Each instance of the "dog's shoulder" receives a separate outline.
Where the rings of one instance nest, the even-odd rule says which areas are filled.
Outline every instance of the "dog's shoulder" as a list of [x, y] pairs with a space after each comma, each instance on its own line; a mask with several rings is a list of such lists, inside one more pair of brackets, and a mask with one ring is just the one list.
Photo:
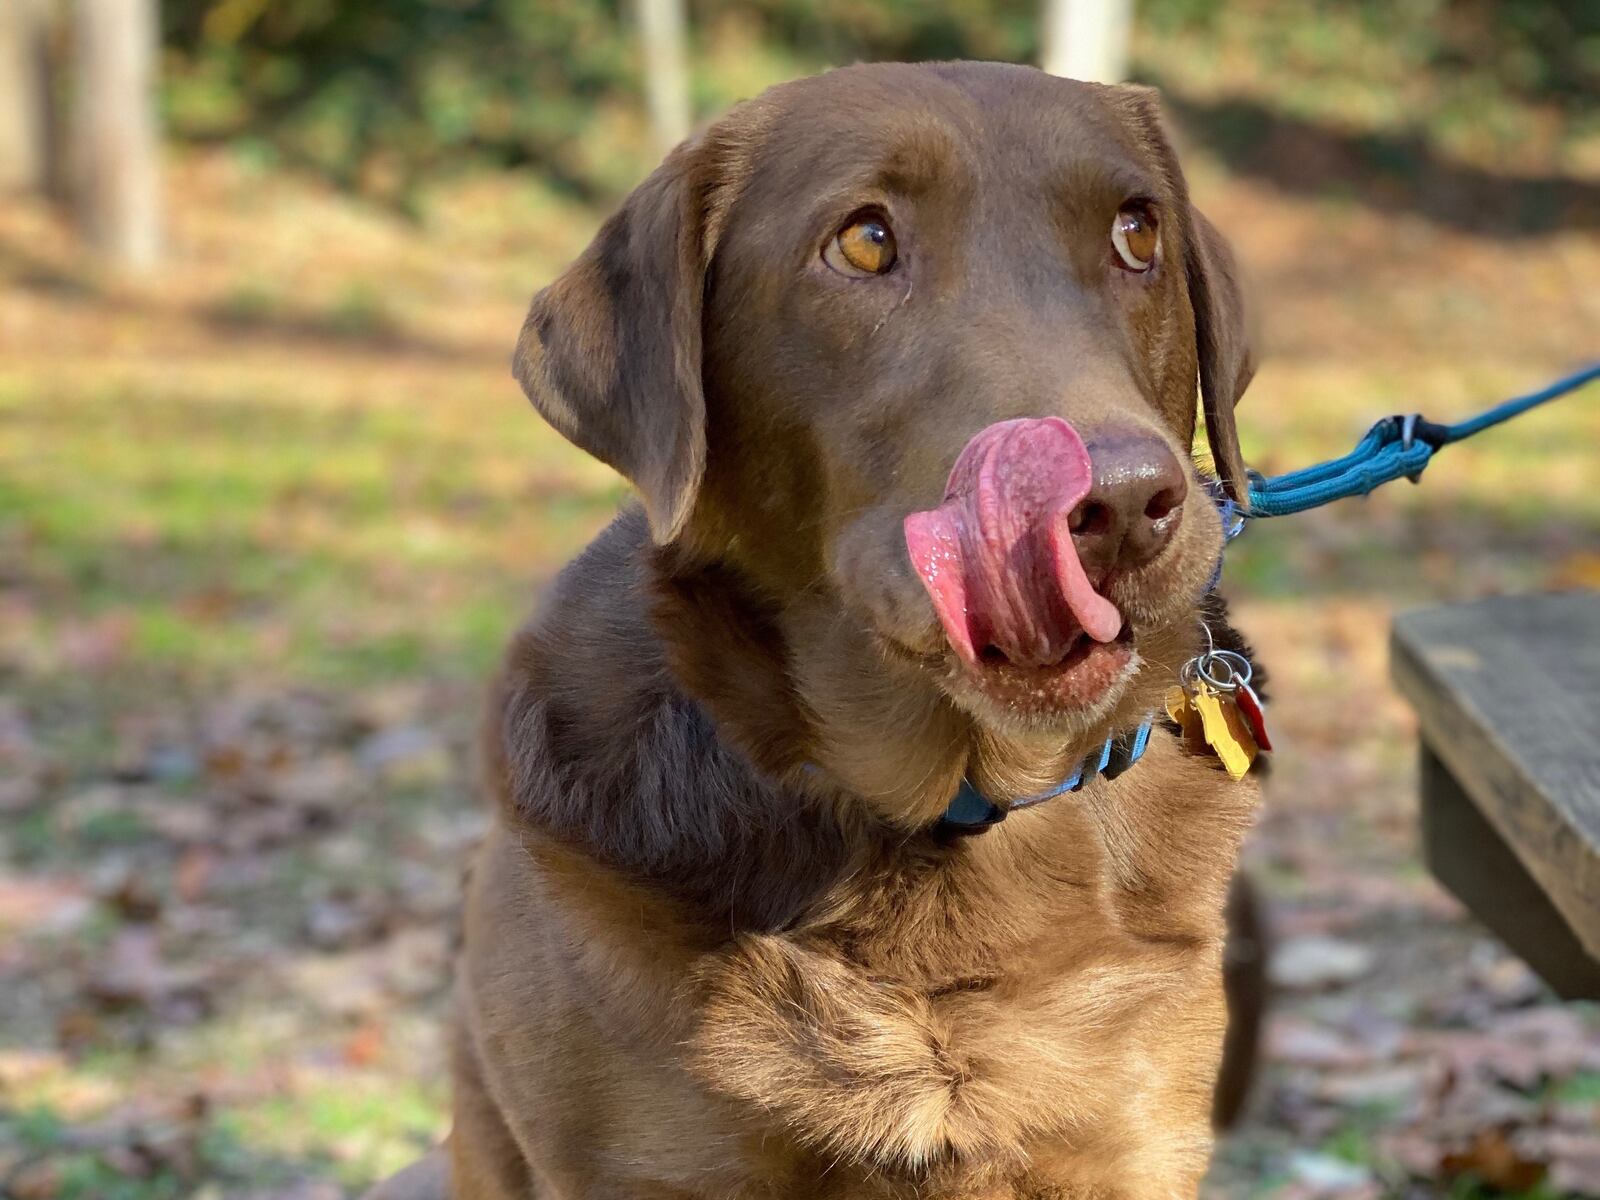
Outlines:
[[746, 612], [732, 620], [725, 590], [700, 577], [666, 577], [642, 516], [636, 509], [624, 513], [559, 575], [537, 611], [514, 639], [491, 700], [484, 738], [488, 776], [504, 820], [564, 844], [600, 864], [695, 907], [723, 927], [775, 928], [791, 922], [845, 865], [851, 832], [803, 791], [754, 766], [749, 747], [730, 739], [704, 699], [683, 688], [679, 671], [720, 672], [728, 688], [748, 680], [747, 694], [722, 697], [755, 712], [768, 696], [754, 682], [767, 675], [759, 631]]

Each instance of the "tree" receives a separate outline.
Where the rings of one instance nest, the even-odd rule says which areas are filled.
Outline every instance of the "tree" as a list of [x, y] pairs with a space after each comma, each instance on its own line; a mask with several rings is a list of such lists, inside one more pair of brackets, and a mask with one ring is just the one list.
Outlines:
[[683, 0], [636, 0], [645, 64], [645, 79], [652, 133], [658, 152], [664, 154], [690, 134], [691, 116], [685, 49]]
[[40, 191], [50, 183], [48, 40], [50, 14], [46, 0], [3, 0], [0, 4], [0, 191]]
[[1132, 0], [1045, 0], [1042, 65], [1045, 70], [1061, 76], [1105, 83], [1119, 83], [1127, 77]]
[[74, 175], [77, 215], [92, 245], [113, 263], [136, 271], [154, 266], [160, 250], [158, 139], [155, 90], [158, 35], [156, 0], [76, 0], [75, 42]]

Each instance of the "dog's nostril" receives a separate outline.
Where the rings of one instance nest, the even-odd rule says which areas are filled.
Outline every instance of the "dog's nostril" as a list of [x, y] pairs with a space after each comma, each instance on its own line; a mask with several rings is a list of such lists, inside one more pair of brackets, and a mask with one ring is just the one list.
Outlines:
[[1108, 428], [1086, 443], [1094, 469], [1094, 484], [1072, 526], [1075, 543], [1086, 570], [1091, 574], [1139, 568], [1159, 555], [1182, 524], [1189, 479], [1177, 456], [1163, 438], [1151, 432], [1127, 428]]
[[1106, 532], [1111, 527], [1112, 517], [1110, 509], [1104, 504], [1090, 500], [1079, 504], [1069, 513], [1068, 524], [1069, 531], [1075, 535], [1092, 535]]
[[1167, 488], [1156, 493], [1148, 502], [1144, 511], [1145, 517], [1152, 521], [1159, 521], [1167, 517], [1182, 503], [1183, 495], [1173, 488]]

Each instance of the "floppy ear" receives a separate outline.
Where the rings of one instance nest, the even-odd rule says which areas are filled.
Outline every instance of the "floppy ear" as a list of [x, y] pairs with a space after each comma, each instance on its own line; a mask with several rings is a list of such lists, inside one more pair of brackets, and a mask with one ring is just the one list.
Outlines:
[[1256, 367], [1234, 256], [1226, 241], [1206, 217], [1191, 205], [1185, 264], [1191, 305], [1194, 313], [1201, 393], [1208, 442], [1217, 472], [1229, 496], [1242, 507], [1248, 503], [1248, 479], [1237, 435], [1234, 408], [1252, 379]]
[[1248, 481], [1237, 436], [1233, 410], [1255, 373], [1251, 336], [1234, 258], [1227, 241], [1189, 200], [1186, 183], [1163, 124], [1159, 94], [1155, 89], [1137, 85], [1103, 86], [1100, 93], [1144, 148], [1155, 158], [1180, 209], [1177, 215], [1184, 246], [1184, 270], [1194, 319], [1200, 390], [1208, 440], [1215, 466], [1228, 495], [1241, 505], [1247, 503]]
[[701, 309], [709, 251], [704, 238], [705, 171], [698, 143], [687, 143], [675, 150], [606, 223], [582, 255], [562, 276], [535, 296], [513, 358], [513, 371], [533, 405], [558, 432], [626, 477], [641, 494], [654, 540], [665, 544], [678, 536], [691, 514], [703, 475], [706, 454], [705, 409], [701, 378]]

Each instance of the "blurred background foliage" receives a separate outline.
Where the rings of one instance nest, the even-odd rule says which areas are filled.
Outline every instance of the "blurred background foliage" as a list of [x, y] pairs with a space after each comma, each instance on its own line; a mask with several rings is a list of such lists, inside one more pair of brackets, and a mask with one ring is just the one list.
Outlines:
[[[400, 0], [355, 4], [332, 0], [165, 0], [163, 10], [168, 119], [175, 135], [193, 140], [247, 139], [261, 154], [318, 170], [343, 185], [406, 205], [419, 179], [461, 164], [530, 165], [584, 198], [615, 196], [635, 179], [649, 142], [640, 121], [641, 62], [626, 6], [614, 0]], [[1291, 116], [1334, 120], [1356, 132], [1430, 138], [1469, 160], [1509, 165], [1559, 158], [1600, 129], [1600, 4], [1579, 0], [1149, 0], [1139, 6], [1135, 76], [1188, 94], [1273, 92]], [[1038, 0], [698, 0], [690, 5], [697, 111], [710, 114], [778, 79], [853, 60], [968, 58], [1037, 60]], [[1236, 114], [1217, 134], [1245, 141], [1259, 131]], [[1404, 170], [1409, 156], [1392, 152], [1379, 165]]]

